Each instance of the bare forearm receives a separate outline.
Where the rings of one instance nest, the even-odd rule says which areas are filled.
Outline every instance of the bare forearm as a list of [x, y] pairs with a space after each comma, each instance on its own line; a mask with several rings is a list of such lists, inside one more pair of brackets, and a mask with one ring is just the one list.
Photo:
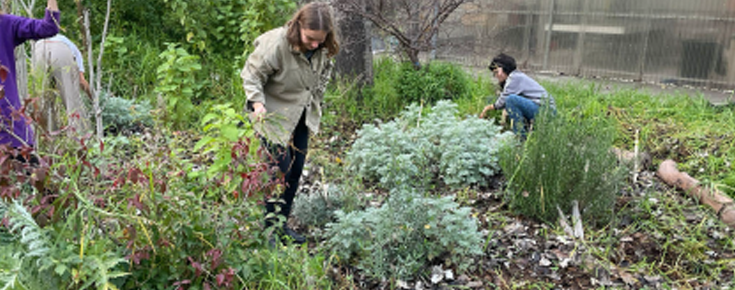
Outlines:
[[480, 118], [484, 118], [486, 115], [487, 111], [496, 109], [494, 108], [494, 104], [492, 104], [487, 106], [483, 109], [483, 110], [480, 115]]
[[59, 11], [58, 7], [57, 0], [48, 0], [47, 5], [47, 9], [51, 11]]

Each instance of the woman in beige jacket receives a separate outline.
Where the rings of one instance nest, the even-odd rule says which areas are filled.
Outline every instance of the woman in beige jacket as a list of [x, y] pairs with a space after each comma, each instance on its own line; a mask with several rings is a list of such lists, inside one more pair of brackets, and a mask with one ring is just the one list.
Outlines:
[[282, 223], [284, 227], [276, 228], [276, 234], [289, 236], [295, 243], [303, 243], [306, 239], [288, 227], [285, 222], [290, 214], [294, 197], [298, 187], [308, 147], [309, 132], [316, 134], [319, 128], [324, 90], [332, 68], [331, 58], [340, 50], [330, 8], [327, 3], [315, 2], [304, 5], [284, 27], [276, 28], [261, 35], [254, 42], [255, 49], [249, 56], [241, 74], [244, 89], [247, 97], [251, 120], [274, 159], [274, 165], [279, 167], [286, 183], [285, 190], [279, 198], [266, 200], [266, 228]]

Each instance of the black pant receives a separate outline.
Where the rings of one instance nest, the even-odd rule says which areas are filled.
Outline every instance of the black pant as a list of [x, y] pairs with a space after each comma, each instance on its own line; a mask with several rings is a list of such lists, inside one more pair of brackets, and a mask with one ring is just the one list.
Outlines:
[[[305, 162], [305, 158], [307, 153], [309, 136], [309, 130], [305, 122], [306, 114], [304, 110], [298, 124], [292, 134], [291, 141], [286, 147], [276, 144], [264, 140], [264, 144], [274, 159], [272, 166], [278, 166], [280, 173], [283, 174], [285, 182], [285, 190], [277, 200], [266, 200], [266, 214], [271, 213], [288, 218], [291, 211], [294, 198], [298, 188], [300, 179]], [[266, 219], [266, 227], [271, 226], [275, 220], [273, 219]]]

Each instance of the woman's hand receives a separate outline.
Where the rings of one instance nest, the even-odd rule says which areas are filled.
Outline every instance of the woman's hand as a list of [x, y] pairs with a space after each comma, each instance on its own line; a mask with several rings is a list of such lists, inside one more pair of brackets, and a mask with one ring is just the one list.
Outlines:
[[48, 0], [47, 3], [47, 9], [51, 11], [59, 11], [58, 7], [57, 2], [56, 0]]
[[253, 109], [253, 113], [252, 113], [256, 120], [261, 120], [263, 117], [267, 112], [266, 108], [264, 107], [263, 103], [259, 102], [254, 102], [252, 105]]
[[488, 110], [494, 110], [494, 104], [492, 104], [487, 106], [486, 106], [481, 113], [479, 117], [482, 119], [484, 119]]

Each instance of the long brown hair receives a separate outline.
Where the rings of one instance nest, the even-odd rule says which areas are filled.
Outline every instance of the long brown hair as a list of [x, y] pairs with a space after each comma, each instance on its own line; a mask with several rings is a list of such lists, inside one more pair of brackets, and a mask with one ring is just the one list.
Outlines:
[[327, 33], [324, 43], [319, 47], [325, 47], [328, 51], [328, 56], [331, 57], [337, 54], [339, 50], [339, 45], [337, 32], [334, 26], [331, 9], [327, 3], [319, 2], [313, 2], [305, 5], [295, 13], [291, 20], [287, 24], [288, 27], [287, 38], [291, 45], [305, 51], [303, 43], [301, 41], [301, 28], [305, 29], [323, 31]]

